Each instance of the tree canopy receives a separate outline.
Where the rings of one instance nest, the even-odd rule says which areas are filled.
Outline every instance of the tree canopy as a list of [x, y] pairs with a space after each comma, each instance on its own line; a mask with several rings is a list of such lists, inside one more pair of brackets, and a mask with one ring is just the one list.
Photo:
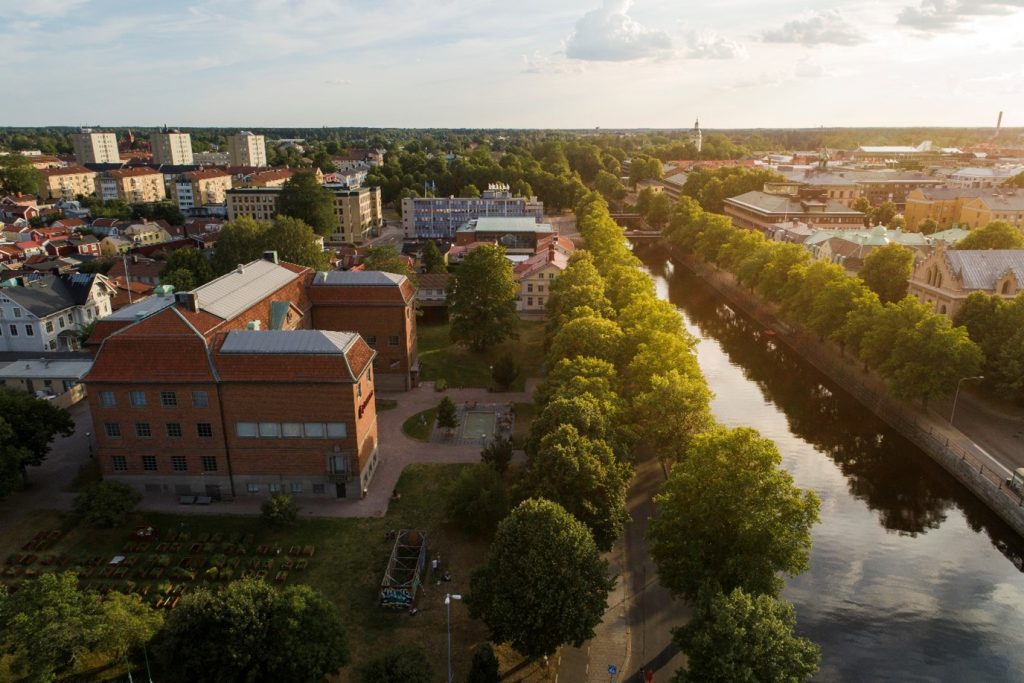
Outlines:
[[47, 456], [53, 441], [59, 435], [67, 437], [74, 433], [74, 423], [68, 411], [19, 389], [0, 386], [0, 436], [9, 435], [9, 438], [0, 438], [0, 500], [8, 494], [22, 481], [27, 481], [27, 466], [39, 466]]
[[883, 303], [898, 301], [906, 295], [915, 257], [912, 249], [896, 243], [891, 243], [873, 250], [866, 258], [858, 275], [878, 296]]
[[428, 240], [423, 250], [422, 257], [423, 266], [426, 273], [447, 273], [447, 268], [443, 256], [434, 240]]
[[6, 193], [39, 195], [43, 189], [43, 176], [33, 165], [31, 159], [20, 154], [0, 154], [0, 192]]
[[478, 352], [516, 336], [519, 318], [516, 309], [518, 286], [514, 278], [511, 264], [505, 256], [504, 247], [492, 245], [483, 245], [473, 250], [467, 255], [450, 281], [448, 289], [448, 299], [452, 341], [462, 344]]
[[248, 217], [242, 217], [225, 223], [216, 244], [213, 262], [217, 272], [226, 273], [237, 266], [261, 258], [265, 251], [277, 251], [280, 260], [320, 270], [327, 268], [327, 257], [321, 248], [313, 230], [301, 220], [285, 216], [279, 216], [272, 222], [256, 221]]
[[303, 170], [295, 173], [283, 186], [278, 199], [278, 210], [280, 214], [300, 220], [312, 228], [315, 233], [322, 236], [328, 236], [338, 230], [338, 221], [334, 209], [334, 198], [332, 193], [320, 184], [314, 172], [309, 170]]
[[988, 223], [985, 227], [971, 231], [966, 237], [955, 245], [955, 249], [964, 250], [1011, 249], [1024, 249], [1024, 233], [1018, 228], [1003, 220], [999, 220]]
[[[411, 279], [414, 277], [412, 271], [405, 260], [401, 256], [398, 248], [392, 245], [368, 247], [364, 252], [362, 263], [365, 270], [386, 272], [405, 276]], [[437, 251], [436, 244], [434, 250]]]

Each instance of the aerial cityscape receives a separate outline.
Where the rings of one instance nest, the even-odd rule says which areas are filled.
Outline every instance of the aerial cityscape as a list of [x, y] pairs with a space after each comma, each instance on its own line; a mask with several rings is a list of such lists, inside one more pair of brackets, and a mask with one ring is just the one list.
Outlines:
[[1014, 0], [722, 4], [699, 8], [656, 0], [582, 0], [563, 3], [352, 3], [298, 0], [156, 4], [93, 0], [42, 0], [9, 9], [8, 72], [18, 94], [0, 120], [0, 681], [621, 683], [1024, 680], [1024, 27], [1024, 6]]

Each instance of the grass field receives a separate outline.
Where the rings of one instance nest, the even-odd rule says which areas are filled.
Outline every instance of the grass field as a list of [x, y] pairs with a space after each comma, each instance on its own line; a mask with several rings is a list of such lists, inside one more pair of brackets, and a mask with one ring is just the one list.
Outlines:
[[429, 442], [436, 419], [437, 407], [426, 410], [411, 416], [405, 420], [402, 426], [402, 431], [411, 438], [425, 442]]
[[513, 427], [512, 440], [516, 449], [523, 449], [530, 432], [530, 426], [535, 416], [535, 407], [533, 403], [524, 403], [518, 402], [514, 404], [515, 416]]
[[[413, 642], [424, 646], [434, 666], [437, 681], [446, 669], [446, 627], [443, 594], [468, 592], [468, 573], [483, 560], [488, 541], [470, 537], [445, 522], [444, 502], [463, 465], [413, 465], [405, 469], [396, 488], [401, 495], [384, 518], [348, 519], [301, 519], [289, 528], [268, 530], [257, 517], [156, 514], [136, 514], [126, 526], [111, 530], [72, 528], [44, 553], [65, 554], [72, 558], [99, 556], [107, 559], [124, 552], [134, 527], [151, 524], [164, 534], [185, 532], [192, 540], [206, 534], [253, 536], [253, 544], [284, 548], [285, 557], [291, 545], [316, 547], [305, 571], [290, 573], [287, 583], [307, 583], [324, 592], [340, 609], [349, 632], [354, 664], [365, 660], [381, 648], [396, 642]], [[387, 538], [388, 531], [405, 528], [426, 529], [431, 556], [440, 555], [443, 569], [452, 573], [452, 583], [437, 583], [433, 577], [427, 577], [418, 600], [418, 615], [386, 611], [377, 604], [378, 589], [394, 541]], [[467, 673], [473, 649], [487, 639], [485, 625], [470, 618], [462, 602], [452, 606], [452, 639], [457, 677], [460, 681]], [[21, 546], [41, 530], [60, 529], [65, 520], [59, 513], [43, 512], [25, 516], [16, 523], [0, 529], [0, 558], [21, 552]], [[84, 583], [97, 587], [116, 585], [116, 578], [89, 578]], [[350, 666], [337, 680], [355, 680]], [[190, 586], [203, 586], [202, 572]], [[0, 678], [7, 674], [0, 663]], [[175, 562], [188, 551], [173, 556]]]
[[520, 392], [524, 387], [526, 378], [540, 376], [544, 352], [543, 348], [545, 322], [522, 320], [519, 326], [519, 339], [506, 341], [478, 354], [451, 342], [448, 324], [418, 325], [418, 349], [422, 380], [432, 381], [443, 377], [451, 387], [490, 387], [493, 383], [489, 369], [497, 359], [507, 354], [511, 355], [520, 367], [521, 371], [511, 388]]

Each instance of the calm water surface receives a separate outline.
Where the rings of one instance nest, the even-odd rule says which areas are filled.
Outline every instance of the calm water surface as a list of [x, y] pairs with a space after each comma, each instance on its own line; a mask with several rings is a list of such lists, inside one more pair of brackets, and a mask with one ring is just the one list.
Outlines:
[[814, 490], [821, 499], [821, 523], [814, 528], [811, 571], [789, 580], [783, 596], [796, 605], [799, 631], [824, 649], [819, 681], [1024, 681], [1024, 544], [1012, 531], [918, 449], [877, 419], [845, 392], [784, 347], [759, 339], [759, 327], [722, 302], [698, 279], [680, 267], [674, 269], [654, 248], [636, 247], [656, 282], [659, 295], [677, 305], [685, 317], [687, 329], [699, 339], [698, 360], [716, 397], [712, 406], [718, 421], [730, 426], [749, 425], [774, 440], [798, 486]]

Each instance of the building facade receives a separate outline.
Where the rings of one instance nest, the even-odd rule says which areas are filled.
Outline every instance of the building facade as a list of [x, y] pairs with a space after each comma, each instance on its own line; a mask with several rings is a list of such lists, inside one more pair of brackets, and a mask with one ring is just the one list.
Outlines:
[[992, 193], [992, 190], [978, 188], [948, 187], [935, 187], [931, 188], [917, 188], [907, 194], [904, 213], [907, 230], [918, 231], [921, 223], [929, 219], [934, 220], [942, 231], [961, 223], [964, 204], [973, 199]]
[[1024, 190], [1006, 189], [1001, 193], [987, 194], [965, 201], [961, 210], [959, 222], [961, 226], [972, 229], [985, 227], [988, 223], [998, 220], [1007, 222], [1019, 228], [1024, 228]]
[[163, 174], [148, 167], [131, 168], [110, 170], [96, 175], [96, 195], [105, 201], [120, 199], [130, 204], [137, 203], [147, 203], [163, 201], [166, 196]]
[[70, 166], [62, 168], [45, 169], [40, 171], [44, 182], [44, 194], [47, 199], [58, 200], [74, 200], [78, 195], [90, 196], [96, 192], [96, 173], [81, 166]]
[[516, 218], [504, 217], [483, 217], [470, 221], [456, 230], [455, 241], [456, 246], [462, 246], [474, 243], [493, 243], [503, 246], [509, 255], [531, 255], [535, 253], [539, 242], [555, 234], [550, 224], [540, 223], [529, 217]]
[[71, 138], [75, 157], [78, 164], [95, 163], [99, 164], [108, 163], [122, 163], [115, 133], [94, 132], [89, 129], [83, 129], [78, 133], [72, 134]]
[[513, 272], [519, 286], [519, 292], [517, 298], [517, 310], [525, 313], [544, 314], [551, 286], [555, 280], [568, 266], [568, 259], [565, 254], [557, 250], [552, 242], [548, 248], [539, 252], [525, 261], [515, 266]]
[[724, 213], [730, 217], [736, 226], [761, 230], [767, 233], [773, 231], [777, 225], [795, 220], [817, 227], [846, 228], [855, 229], [864, 227], [864, 214], [849, 208], [840, 202], [816, 197], [751, 191], [735, 197], [724, 199]]
[[0, 288], [0, 351], [17, 352], [37, 352], [74, 351], [80, 349], [80, 336], [86, 327], [111, 313], [111, 300], [116, 290], [103, 275], [76, 274], [58, 276], [48, 275], [20, 286]]
[[493, 183], [478, 198], [439, 197], [407, 198], [402, 199], [402, 223], [406, 239], [453, 239], [458, 228], [470, 221], [484, 217], [531, 217], [538, 223], [543, 220], [544, 204], [535, 197], [514, 197], [507, 184]]
[[186, 213], [200, 207], [225, 205], [226, 199], [226, 192], [232, 188], [232, 176], [226, 172], [218, 169], [207, 169], [196, 171], [186, 172], [177, 178], [173, 185], [174, 199], [180, 210]]
[[[383, 224], [380, 187], [372, 187], [351, 189], [345, 186], [333, 185], [323, 185], [332, 192], [335, 215], [337, 220], [337, 231], [328, 238], [333, 242], [361, 243]], [[271, 220], [278, 214], [278, 201], [282, 187], [236, 188], [226, 191], [227, 213], [229, 221], [240, 217], [250, 217], [256, 220]]]
[[917, 298], [935, 311], [952, 319], [962, 306], [964, 301], [971, 293], [980, 292], [1009, 299], [1015, 297], [1024, 287], [1024, 250], [951, 250], [941, 246], [915, 266], [909, 281], [908, 294]]
[[267, 166], [267, 160], [265, 140], [264, 135], [257, 135], [248, 131], [243, 131], [228, 137], [228, 149], [230, 164], [234, 166], [245, 166], [260, 167]]
[[177, 130], [169, 130], [165, 128], [163, 131], [151, 134], [149, 140], [154, 163], [158, 164], [181, 165], [192, 165], [194, 161], [190, 134], [181, 132]]

